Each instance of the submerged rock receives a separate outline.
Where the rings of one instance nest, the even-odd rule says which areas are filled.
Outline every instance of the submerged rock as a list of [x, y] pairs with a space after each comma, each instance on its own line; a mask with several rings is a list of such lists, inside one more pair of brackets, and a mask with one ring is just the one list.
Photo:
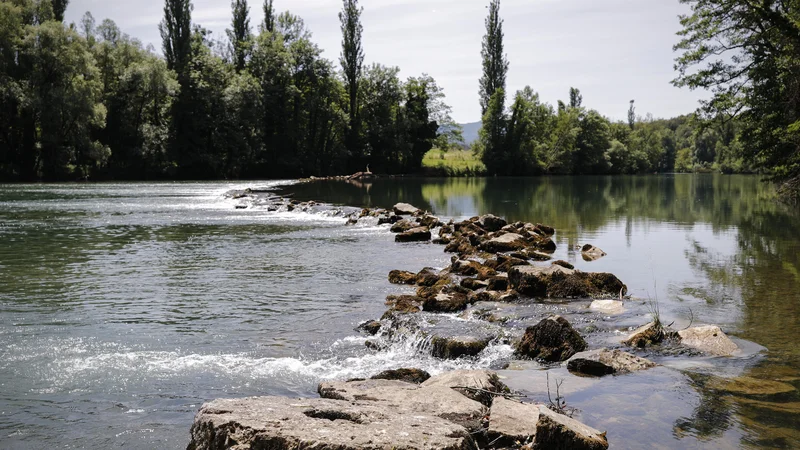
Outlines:
[[598, 376], [626, 373], [648, 369], [656, 366], [656, 364], [646, 359], [618, 350], [600, 349], [598, 350], [586, 351], [575, 354], [567, 361], [567, 369], [572, 372], [576, 372], [589, 375]]
[[[220, 399], [204, 404], [196, 416], [191, 431], [191, 441], [187, 448], [193, 450], [254, 449], [292, 450], [302, 448], [349, 450], [363, 450], [381, 448], [432, 449], [452, 449], [475, 450], [475, 444], [468, 431], [458, 424], [430, 413], [419, 411], [414, 403], [400, 402], [377, 404], [366, 402], [355, 403], [326, 399], [298, 399], [282, 397], [253, 397], [238, 399]], [[464, 398], [468, 402], [481, 405]]]
[[608, 314], [618, 314], [624, 312], [624, 305], [622, 301], [614, 300], [595, 300], [590, 304], [589, 309]]
[[527, 328], [521, 340], [515, 347], [515, 356], [532, 359], [536, 358], [551, 362], [565, 361], [575, 354], [586, 349], [587, 345], [585, 341], [566, 319], [560, 316], [553, 316], [541, 321], [536, 325]]
[[694, 327], [678, 331], [677, 333], [682, 344], [688, 347], [693, 348], [712, 355], [719, 356], [731, 356], [739, 351], [739, 348], [718, 326], [709, 325]]
[[395, 242], [410, 242], [431, 241], [431, 233], [429, 229], [425, 227], [416, 227], [400, 233], [395, 236]]
[[387, 370], [382, 372], [370, 378], [373, 379], [397, 380], [410, 383], [419, 384], [429, 379], [432, 376], [427, 372], [423, 370], [414, 368], [399, 368], [401, 369]]
[[533, 449], [556, 449], [601, 450], [609, 448], [605, 434], [574, 419], [552, 411], [544, 405], [526, 404], [502, 398], [497, 398], [491, 407], [488, 432], [489, 439], [499, 446], [505, 447], [518, 448], [522, 446]]

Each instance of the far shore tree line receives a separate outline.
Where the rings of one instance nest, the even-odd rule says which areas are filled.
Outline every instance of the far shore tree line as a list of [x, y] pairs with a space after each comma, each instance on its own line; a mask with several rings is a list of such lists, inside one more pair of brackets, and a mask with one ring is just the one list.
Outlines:
[[[400, 79], [399, 68], [364, 64], [359, 0], [344, 0], [339, 14], [343, 45], [337, 63], [324, 59], [302, 19], [288, 12], [278, 13], [272, 0], [262, 0], [263, 21], [255, 27], [247, 0], [232, 0], [232, 23], [225, 36], [215, 36], [192, 20], [192, 0], [165, 0], [161, 54], [124, 33], [108, 18], [98, 24], [90, 12], [77, 24], [63, 24], [68, 0], [0, 0], [0, 180], [205, 179], [290, 177], [350, 173], [368, 168], [377, 173], [412, 173], [420, 171], [424, 155], [433, 148], [448, 148], [460, 143], [460, 129], [451, 118], [441, 87], [428, 75]], [[777, 0], [679, 0], [692, 8], [683, 18], [677, 50], [675, 86], [707, 89], [713, 96], [695, 113], [671, 119], [640, 118], [632, 100], [627, 121], [613, 121], [585, 106], [579, 89], [569, 88], [569, 99], [554, 106], [542, 102], [530, 86], [509, 95], [505, 83], [510, 64], [504, 52], [500, 0], [490, 0], [482, 49], [483, 74], [478, 85], [483, 124], [474, 147], [490, 175], [633, 173], [684, 171], [759, 172], [769, 174], [788, 193], [800, 191], [800, 52], [800, 9]]]
[[88, 11], [79, 24], [63, 24], [68, 0], [0, 0], [0, 180], [204, 179], [289, 177], [339, 174], [367, 169], [390, 174], [418, 171], [423, 157], [439, 137], [437, 124], [453, 122], [441, 88], [428, 74], [400, 80], [398, 67], [364, 64], [361, 13], [357, 0], [344, 0], [341, 12], [342, 50], [338, 64], [323, 58], [302, 19], [288, 12], [278, 13], [272, 0], [263, 0], [263, 21], [254, 29], [247, 0], [232, 0], [232, 23], [225, 36], [216, 37], [192, 20], [192, 0], [166, 0], [160, 29], [164, 56], [124, 33], [109, 18], [98, 23]]
[[584, 174], [595, 173], [634, 173], [717, 170], [725, 173], [759, 171], [780, 183], [782, 193], [797, 198], [800, 190], [800, 10], [796, 3], [771, 0], [752, 2], [744, 0], [679, 0], [691, 7], [691, 13], [680, 17], [683, 28], [675, 48], [677, 77], [672, 84], [682, 87], [707, 89], [712, 95], [711, 100], [703, 102], [697, 113], [666, 120], [637, 119], [634, 100], [630, 102], [627, 123], [611, 121], [596, 111], [585, 107], [579, 89], [570, 88], [568, 102], [559, 101], [556, 108], [542, 102], [530, 86], [516, 92], [510, 106], [506, 106], [506, 78], [509, 66], [503, 45], [503, 22], [500, 16], [500, 0], [491, 0], [482, 47], [483, 75], [480, 81], [481, 128], [474, 149], [491, 175], [528, 175], [546, 173]]

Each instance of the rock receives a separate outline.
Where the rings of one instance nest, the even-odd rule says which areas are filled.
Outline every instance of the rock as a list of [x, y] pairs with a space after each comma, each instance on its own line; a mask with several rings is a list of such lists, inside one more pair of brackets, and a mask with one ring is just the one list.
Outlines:
[[793, 393], [796, 389], [790, 384], [771, 380], [759, 379], [745, 376], [729, 379], [717, 377], [712, 377], [705, 383], [705, 387], [716, 390], [740, 395], [765, 396]]
[[405, 219], [398, 221], [392, 226], [390, 230], [395, 233], [399, 233], [404, 232], [416, 227], [417, 225], [408, 220]]
[[556, 251], [557, 247], [554, 241], [548, 237], [538, 237], [540, 238], [535, 238], [533, 243], [527, 248], [537, 250], [547, 253], [552, 253]]
[[425, 215], [417, 219], [417, 223], [422, 226], [429, 228], [435, 228], [441, 224], [439, 218], [429, 215]]
[[432, 297], [426, 298], [423, 304], [423, 310], [429, 312], [442, 312], [447, 313], [463, 311], [469, 303], [467, 295], [460, 293], [440, 293]]
[[423, 370], [414, 368], [400, 368], [402, 369], [386, 370], [370, 378], [373, 379], [395, 380], [418, 384], [422, 383], [432, 377], [429, 373]]
[[581, 249], [582, 258], [587, 262], [594, 261], [603, 257], [607, 255], [604, 251], [590, 244], [585, 244]]
[[435, 270], [431, 268], [423, 268], [416, 276], [416, 284], [420, 286], [433, 286], [440, 282], [443, 279], [433, 271]]
[[453, 273], [468, 276], [474, 276], [477, 275], [478, 280], [486, 280], [496, 275], [497, 274], [495, 270], [485, 266], [476, 261], [468, 260], [456, 260], [451, 266], [450, 271]]
[[598, 349], [599, 350], [586, 351], [575, 354], [567, 361], [567, 369], [572, 372], [576, 372], [589, 375], [600, 376], [611, 374], [627, 373], [655, 367], [655, 363], [643, 358], [638, 357], [629, 353], [618, 350]]
[[607, 314], [618, 314], [624, 312], [624, 305], [622, 301], [614, 300], [595, 300], [590, 304], [589, 308], [593, 310]]
[[489, 253], [510, 252], [523, 249], [527, 246], [527, 244], [523, 236], [515, 233], [507, 233], [489, 240], [481, 244], [479, 248]]
[[506, 291], [508, 288], [508, 278], [505, 276], [496, 276], [488, 279], [488, 285], [487, 289], [493, 291]]
[[540, 224], [536, 224], [534, 229], [542, 234], [546, 236], [551, 236], [555, 234], [555, 229], [552, 227], [546, 225]]
[[356, 330], [365, 332], [370, 335], [376, 335], [380, 331], [381, 327], [381, 322], [374, 320], [369, 320], [358, 325]]
[[434, 336], [431, 340], [431, 355], [438, 358], [445, 359], [457, 359], [463, 357], [473, 357], [477, 355], [487, 347], [491, 339], [471, 336], [464, 336], [446, 337]]
[[393, 284], [400, 284], [413, 285], [417, 283], [417, 275], [411, 272], [398, 270], [393, 270], [389, 273], [388, 278], [389, 282]]
[[497, 398], [491, 407], [488, 432], [488, 439], [500, 447], [517, 448], [521, 447], [535, 449], [558, 449], [599, 450], [608, 448], [608, 444], [605, 434], [564, 415], [552, 411], [544, 405], [526, 404], [502, 398]]
[[400, 233], [395, 236], [395, 242], [410, 242], [431, 241], [431, 233], [429, 229], [424, 227], [417, 227], [404, 232]]
[[397, 203], [393, 208], [393, 212], [397, 215], [414, 215], [419, 214], [420, 210], [412, 205], [405, 203]]
[[533, 359], [538, 358], [550, 362], [565, 361], [577, 353], [586, 349], [587, 345], [585, 341], [571, 325], [567, 320], [560, 316], [553, 316], [541, 321], [536, 325], [527, 328], [521, 340], [515, 347], [515, 355], [520, 357]]
[[425, 387], [443, 387], [453, 389], [459, 392], [463, 395], [471, 399], [479, 402], [487, 406], [491, 406], [493, 401], [496, 397], [490, 393], [509, 393], [510, 391], [507, 386], [500, 381], [496, 373], [486, 370], [457, 370], [444, 373], [431, 378], [422, 384]]
[[476, 249], [468, 239], [462, 236], [452, 240], [445, 246], [445, 252], [452, 253], [456, 253], [462, 257], [473, 254], [475, 253]]
[[279, 397], [252, 397], [239, 399], [221, 399], [204, 404], [196, 415], [191, 431], [191, 440], [187, 448], [191, 450], [252, 449], [256, 448], [282, 450], [305, 448], [348, 450], [362, 450], [381, 448], [455, 449], [472, 450], [476, 448], [472, 438], [462, 426], [434, 415], [415, 410], [413, 406], [400, 402], [391, 405], [368, 402], [353, 403], [327, 399], [298, 399]]
[[651, 322], [633, 331], [622, 343], [633, 347], [642, 348], [660, 343], [665, 339], [666, 333], [663, 327], [655, 322]]
[[463, 278], [460, 284], [461, 286], [474, 291], [488, 286], [488, 282], [475, 279], [476, 278]]
[[718, 326], [709, 325], [694, 327], [678, 331], [678, 335], [682, 344], [686, 346], [699, 350], [705, 353], [717, 356], [731, 356], [739, 351], [739, 348]]
[[609, 273], [587, 273], [566, 268], [559, 265], [552, 265], [548, 267], [534, 266], [513, 266], [508, 273], [510, 286], [522, 294], [534, 297], [567, 298], [608, 297], [617, 297], [627, 291], [627, 287], [615, 276]]
[[385, 313], [383, 318], [387, 318], [391, 315], [395, 313], [405, 314], [410, 313], [416, 313], [420, 311], [425, 300], [417, 296], [405, 295], [396, 296], [391, 295], [386, 298], [386, 305], [390, 306], [390, 309]]
[[[318, 391], [321, 397], [328, 399], [342, 400], [367, 404], [390, 411], [394, 408], [401, 408], [411, 415], [426, 416], [430, 418], [441, 418], [473, 430], [481, 429], [480, 421], [486, 413], [486, 406], [465, 396], [448, 386], [437, 384], [427, 384], [438, 377], [433, 377], [419, 385], [401, 381], [380, 379], [344, 382], [323, 382], [319, 384]], [[386, 448], [398, 447], [394, 445]]]
[[[496, 271], [507, 272], [511, 269], [511, 267], [523, 265], [528, 265], [529, 263], [525, 259], [499, 254], [497, 256], [497, 263], [496, 267], [493, 267]], [[488, 265], [489, 261], [484, 264]]]
[[563, 260], [558, 260], [553, 262], [550, 264], [557, 265], [572, 270], [574, 270], [574, 266], [568, 262]]
[[490, 232], [494, 232], [500, 230], [507, 225], [507, 220], [503, 219], [490, 214], [479, 217], [479, 222], [482, 228]]

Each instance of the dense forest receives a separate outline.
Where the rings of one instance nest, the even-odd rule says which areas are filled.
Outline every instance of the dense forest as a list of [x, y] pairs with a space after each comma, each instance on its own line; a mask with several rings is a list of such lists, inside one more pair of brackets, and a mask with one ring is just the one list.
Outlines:
[[440, 87], [427, 75], [400, 80], [398, 68], [363, 64], [361, 12], [356, 0], [345, 0], [339, 17], [342, 30], [341, 72], [333, 62], [323, 59], [302, 19], [288, 12], [277, 14], [272, 0], [263, 3], [264, 20], [253, 35], [249, 8], [245, 0], [232, 1], [233, 20], [226, 37], [216, 38], [191, 19], [191, 0], [166, 0], [160, 29], [163, 40], [163, 57], [123, 32], [108, 18], [99, 23], [87, 12], [79, 24], [62, 24], [68, 0], [1, 0], [0, 11], [0, 180], [144, 179], [153, 178], [192, 179], [299, 176], [337, 174], [365, 169], [369, 165], [374, 172], [410, 172], [420, 167], [422, 158], [438, 138], [438, 124], [452, 122]]
[[[257, 27], [246, 0], [232, 0], [232, 22], [225, 36], [216, 37], [193, 21], [191, 0], [165, 0], [160, 53], [122, 32], [111, 19], [99, 23], [87, 12], [78, 25], [62, 23], [69, 0], [0, 0], [0, 180], [271, 178], [351, 173], [369, 168], [376, 173], [413, 173], [419, 171], [425, 154], [434, 147], [449, 149], [463, 142], [437, 81], [425, 74], [401, 80], [398, 68], [364, 63], [359, 0], [343, 0], [340, 15], [342, 45], [339, 62], [325, 60], [302, 19], [288, 12], [278, 13], [272, 0], [264, 0]], [[631, 99], [627, 121], [613, 121], [585, 105], [580, 90], [570, 87], [568, 98], [554, 106], [544, 103], [530, 86], [509, 95], [505, 83], [510, 64], [504, 52], [500, 0], [490, 0], [481, 54], [483, 73], [478, 85], [483, 124], [473, 148], [490, 175], [654, 173], [675, 171], [768, 172], [788, 193], [800, 186], [800, 108], [798, 8], [770, 0], [756, 4], [742, 0], [679, 0], [691, 6], [691, 13], [680, 18], [683, 27], [676, 45], [676, 86], [706, 89], [713, 96], [695, 113], [667, 120], [637, 115], [635, 102]]]

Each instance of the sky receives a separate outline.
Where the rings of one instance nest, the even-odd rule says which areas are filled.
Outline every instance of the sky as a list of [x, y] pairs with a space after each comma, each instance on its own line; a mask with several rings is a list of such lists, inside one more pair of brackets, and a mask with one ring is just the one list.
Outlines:
[[[506, 91], [514, 92], [528, 85], [538, 92], [543, 101], [555, 105], [559, 99], [567, 101], [570, 86], [579, 88], [583, 96], [583, 105], [615, 120], [625, 120], [630, 100], [635, 99], [637, 115], [651, 114], [658, 119], [694, 112], [704, 92], [673, 87], [669, 82], [675, 77], [673, 45], [679, 40], [675, 33], [681, 29], [677, 15], [688, 12], [688, 7], [677, 0], [502, 0], [500, 14], [504, 20], [505, 48], [510, 64]], [[488, 0], [361, 0], [365, 62], [399, 67], [403, 78], [428, 73], [443, 88], [456, 121], [462, 123], [480, 121], [478, 82], [482, 72], [480, 52]], [[163, 0], [70, 0], [65, 21], [78, 23], [86, 11], [91, 11], [98, 24], [105, 18], [113, 19], [122, 31], [161, 51], [161, 40], [157, 26], [163, 15]], [[338, 16], [342, 0], [274, 0], [276, 10], [289, 10], [303, 19], [326, 58], [337, 62], [342, 44]], [[221, 36], [230, 25], [231, 11], [229, 0], [194, 0], [193, 22], [211, 30], [214, 36]], [[264, 20], [261, 0], [250, 0], [251, 24], [254, 28]]]

